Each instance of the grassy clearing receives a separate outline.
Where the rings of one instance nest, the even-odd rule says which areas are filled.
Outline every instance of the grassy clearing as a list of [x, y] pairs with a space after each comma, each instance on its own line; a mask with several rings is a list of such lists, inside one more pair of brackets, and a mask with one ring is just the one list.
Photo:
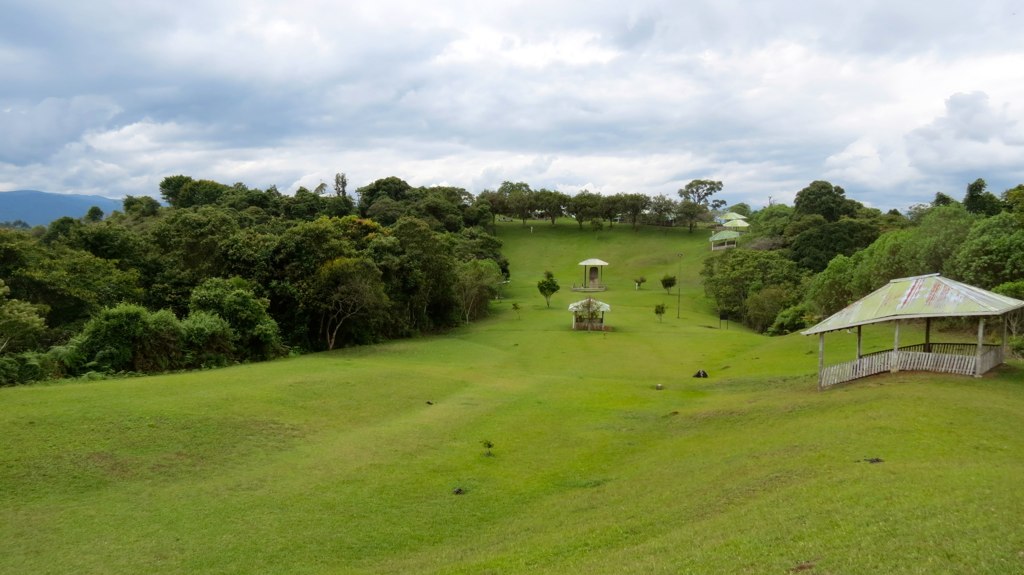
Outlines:
[[[200, 373], [0, 390], [0, 572], [9, 573], [323, 573], [1011, 573], [1024, 571], [1024, 496], [1017, 485], [1024, 474], [1024, 368], [1017, 362], [981, 379], [913, 374], [877, 377], [825, 393], [815, 392], [816, 339], [803, 337], [763, 338], [734, 325], [722, 330], [701, 295], [698, 274], [705, 235], [621, 227], [598, 233], [534, 222], [533, 232], [514, 223], [500, 228], [514, 276], [492, 318], [447, 335]], [[571, 333], [567, 308], [578, 261], [590, 257], [606, 259], [610, 333]], [[657, 284], [662, 274], [676, 272], [683, 252], [682, 310]], [[564, 285], [548, 309], [534, 286], [548, 268]], [[836, 361], [853, 355], [853, 336], [836, 335], [827, 341]], [[891, 345], [891, 332], [883, 328], [866, 332], [868, 349]], [[661, 324], [652, 312], [656, 302], [670, 306]], [[638, 292], [630, 280], [642, 272], [649, 282]], [[707, 381], [688, 377], [700, 367], [712, 374]], [[483, 439], [494, 441], [493, 456], [486, 456]]]

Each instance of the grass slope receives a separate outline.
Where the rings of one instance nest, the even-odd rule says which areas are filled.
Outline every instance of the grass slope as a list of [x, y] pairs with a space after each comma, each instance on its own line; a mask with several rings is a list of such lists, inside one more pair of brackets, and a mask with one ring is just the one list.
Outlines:
[[[1024, 368], [1017, 362], [981, 379], [914, 374], [878, 377], [820, 394], [815, 390], [816, 340], [802, 337], [764, 338], [734, 325], [722, 330], [701, 293], [698, 274], [707, 237], [673, 230], [577, 230], [574, 223], [534, 224], [532, 229], [509, 223], [498, 230], [512, 264], [512, 280], [490, 318], [447, 335], [207, 372], [111, 381], [0, 389], [0, 572], [7, 573], [836, 573], [1011, 573], [1024, 571], [1024, 495], [1018, 485], [1024, 473]], [[587, 257], [606, 259], [610, 333], [574, 333], [568, 330], [572, 280]], [[684, 253], [680, 319], [676, 319], [676, 295], [657, 288], [661, 275], [676, 272]], [[564, 285], [548, 310], [535, 285], [549, 269]], [[829, 336], [829, 354], [836, 362], [852, 356], [853, 336]], [[866, 331], [867, 349], [889, 346], [892, 333], [882, 328]], [[658, 302], [670, 307], [662, 323], [652, 312]], [[700, 367], [712, 374], [707, 381], [688, 377]], [[643, 273], [649, 280], [638, 292], [631, 280]], [[480, 444], [494, 442], [492, 457]]]

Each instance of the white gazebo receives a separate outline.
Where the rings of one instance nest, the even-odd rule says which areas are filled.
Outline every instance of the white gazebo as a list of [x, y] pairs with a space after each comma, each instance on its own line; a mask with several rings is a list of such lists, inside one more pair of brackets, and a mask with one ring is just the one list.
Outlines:
[[[818, 389], [880, 373], [907, 370], [918, 370], [979, 376], [1004, 362], [1007, 337], [1006, 315], [1024, 307], [1024, 302], [946, 278], [935, 274], [894, 280], [802, 333], [802, 335], [819, 335]], [[977, 343], [931, 343], [931, 322], [934, 318], [978, 317]], [[824, 344], [826, 332], [857, 329], [857, 356], [855, 360], [828, 366], [824, 365]], [[862, 355], [861, 327], [865, 325], [884, 322], [895, 322], [894, 348]], [[900, 347], [900, 322], [925, 319], [925, 339], [923, 343]], [[996, 319], [1002, 323], [1002, 343], [998, 345], [984, 345], [986, 319]]]
[[579, 285], [573, 284], [572, 290], [583, 292], [597, 292], [604, 291], [608, 288], [603, 284], [603, 267], [608, 266], [608, 262], [596, 258], [593, 258], [582, 261], [577, 264], [583, 267], [584, 274], [583, 279], [583, 283]]
[[604, 331], [607, 329], [604, 323], [604, 313], [610, 311], [610, 305], [592, 298], [588, 298], [570, 304], [568, 308], [573, 314], [572, 329], [577, 330], [598, 331]]

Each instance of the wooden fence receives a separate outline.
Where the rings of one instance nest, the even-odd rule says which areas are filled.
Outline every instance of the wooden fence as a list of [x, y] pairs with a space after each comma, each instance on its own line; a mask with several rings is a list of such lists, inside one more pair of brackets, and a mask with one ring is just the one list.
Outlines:
[[865, 355], [859, 359], [825, 367], [819, 376], [819, 388], [824, 389], [830, 386], [877, 374], [896, 370], [903, 371], [927, 371], [967, 375], [986, 372], [1004, 362], [1004, 354], [1002, 345], [983, 345], [980, 359], [980, 370], [976, 370], [978, 366], [977, 348], [976, 344], [960, 343], [932, 343], [901, 347], [898, 352], [887, 350]]

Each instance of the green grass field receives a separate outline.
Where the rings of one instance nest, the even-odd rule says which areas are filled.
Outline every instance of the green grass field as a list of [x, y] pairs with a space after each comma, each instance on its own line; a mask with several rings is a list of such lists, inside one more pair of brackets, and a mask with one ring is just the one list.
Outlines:
[[[796, 335], [767, 339], [733, 324], [721, 327], [699, 283], [700, 262], [707, 256], [706, 233], [617, 227], [597, 233], [566, 223], [500, 226], [513, 277], [489, 318], [446, 335], [198, 373], [0, 389], [0, 573], [610, 573], [921, 573], [1024, 573], [1024, 365], [1014, 361], [980, 379], [912, 373], [875, 377], [822, 393], [816, 391], [817, 339]], [[583, 280], [577, 262], [590, 257], [605, 259], [609, 333], [570, 331], [571, 283]], [[838, 333], [827, 338], [829, 362], [852, 359], [855, 336]], [[547, 308], [535, 285], [549, 269], [563, 286]], [[891, 329], [884, 326], [865, 330], [867, 351], [891, 346]], [[660, 289], [660, 277], [682, 267], [681, 299]], [[659, 302], [669, 307], [661, 323], [652, 311]], [[642, 273], [649, 281], [637, 292], [631, 279]], [[699, 368], [710, 372], [707, 380], [689, 377]], [[942, 332], [934, 340], [972, 337]]]

